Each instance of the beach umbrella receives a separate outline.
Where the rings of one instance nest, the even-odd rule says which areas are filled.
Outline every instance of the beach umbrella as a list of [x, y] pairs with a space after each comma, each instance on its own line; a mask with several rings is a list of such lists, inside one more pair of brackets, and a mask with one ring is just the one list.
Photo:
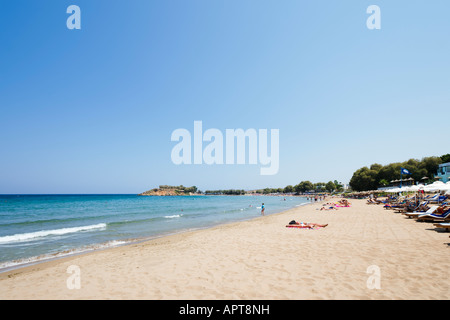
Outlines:
[[415, 192], [420, 190], [420, 187], [417, 185], [412, 185], [414, 186], [410, 186], [408, 189], [408, 191], [412, 191]]
[[443, 181], [435, 181], [433, 184], [425, 186], [424, 191], [434, 192], [442, 190], [443, 187], [447, 185], [442, 182]]
[[411, 186], [405, 186], [399, 189], [401, 189], [401, 192], [409, 192], [414, 190], [411, 190]]
[[427, 185], [426, 187], [425, 185], [424, 191], [427, 192], [434, 192], [439, 191], [439, 188], [436, 186], [431, 185]]

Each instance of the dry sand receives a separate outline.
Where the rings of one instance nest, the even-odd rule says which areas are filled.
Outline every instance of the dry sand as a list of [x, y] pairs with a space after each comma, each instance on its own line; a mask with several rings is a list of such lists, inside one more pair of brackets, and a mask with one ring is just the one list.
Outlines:
[[[432, 223], [419, 223], [376, 205], [365, 205], [366, 200], [350, 200], [353, 207], [330, 211], [320, 211], [321, 204], [314, 204], [255, 219], [167, 237], [140, 243], [60, 259], [6, 272], [0, 274], [0, 299], [203, 299], [265, 299], [269, 300], [280, 299], [448, 299], [450, 291], [450, 281], [447, 274], [450, 269], [450, 244], [449, 233], [441, 232], [434, 228]], [[285, 228], [290, 220], [329, 224], [326, 228], [311, 230]], [[78, 266], [80, 271], [80, 289], [67, 289], [67, 279], [72, 275], [66, 272], [70, 265]], [[368, 284], [376, 284], [378, 279], [381, 287], [369, 289]], [[379, 270], [379, 277], [373, 270]]]

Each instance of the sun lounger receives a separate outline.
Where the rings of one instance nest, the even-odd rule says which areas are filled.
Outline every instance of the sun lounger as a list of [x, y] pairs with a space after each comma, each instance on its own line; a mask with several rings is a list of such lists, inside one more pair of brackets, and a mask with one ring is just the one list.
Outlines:
[[407, 213], [409, 208], [410, 212], [419, 212], [421, 211], [416, 211], [422, 206], [426, 206], [428, 203], [428, 201], [422, 201], [411, 210], [411, 206], [410, 205], [402, 208], [397, 208], [395, 212], [398, 213]]
[[440, 220], [444, 221], [446, 220], [450, 220], [450, 209], [448, 210], [442, 214], [430, 213], [423, 214], [418, 216], [417, 219], [419, 221], [429, 221]]
[[408, 217], [409, 218], [413, 218], [421, 216], [419, 215], [427, 214], [431, 214], [436, 211], [439, 207], [440, 206], [432, 206], [425, 212], [420, 212], [414, 211], [416, 212], [410, 212], [404, 213], [402, 214]]
[[435, 203], [439, 202], [439, 198], [440, 196], [441, 195], [437, 194], [431, 198], [427, 199], [427, 201], [434, 203]]
[[433, 225], [438, 228], [443, 228], [447, 231], [450, 231], [450, 223], [437, 223]]
[[384, 205], [384, 208], [387, 209], [399, 209], [404, 208], [404, 207], [406, 203], [405, 201], [400, 203], [388, 204]]
[[382, 204], [383, 202], [379, 200], [369, 199], [367, 200], [367, 204]]

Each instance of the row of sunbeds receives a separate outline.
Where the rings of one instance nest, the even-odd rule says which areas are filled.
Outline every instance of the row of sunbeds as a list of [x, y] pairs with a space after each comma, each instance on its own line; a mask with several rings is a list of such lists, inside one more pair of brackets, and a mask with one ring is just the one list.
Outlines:
[[393, 210], [404, 215], [408, 218], [413, 218], [420, 222], [433, 222], [436, 228], [442, 228], [449, 232], [450, 228], [450, 200], [445, 196], [438, 195], [425, 197], [419, 202], [417, 197], [405, 198], [399, 199], [389, 198], [383, 201], [370, 199], [368, 200], [368, 204], [384, 204], [384, 208]]
[[420, 198], [420, 201], [427, 201], [427, 203], [442, 203], [449, 200], [448, 197], [449, 196], [437, 194], [435, 195], [430, 195], [423, 197], [419, 198], [418, 196], [404, 197], [389, 197], [385, 200], [371, 199], [371, 198], [367, 200], [367, 204], [384, 204], [385, 208], [391, 208], [404, 207], [404, 204], [410, 202], [417, 202]]
[[435, 227], [444, 229], [449, 232], [450, 228], [450, 205], [447, 201], [440, 205], [432, 205], [428, 206], [428, 210], [424, 212], [422, 211], [405, 212], [404, 215], [409, 218], [413, 218], [420, 222], [433, 222]]

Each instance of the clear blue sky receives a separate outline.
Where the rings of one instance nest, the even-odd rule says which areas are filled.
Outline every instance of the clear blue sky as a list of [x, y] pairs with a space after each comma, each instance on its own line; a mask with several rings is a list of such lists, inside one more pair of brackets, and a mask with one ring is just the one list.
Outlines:
[[[39, 1], [5, 0], [0, 2], [0, 193], [136, 193], [164, 184], [197, 185], [200, 189], [282, 187], [305, 180], [316, 182], [334, 180], [348, 182], [355, 169], [377, 162], [382, 164], [449, 153], [448, 124], [450, 112], [450, 2], [446, 0], [422, 1], [330, 1], [177, 0], [169, 1], [132, 0], [128, 1], [57, 0]], [[231, 129], [237, 128], [280, 129], [280, 169], [276, 176], [260, 176], [259, 165], [173, 165], [170, 156], [174, 143], [170, 141], [171, 132], [179, 127], [193, 131], [193, 120], [202, 120], [204, 128]], [[381, 30], [368, 30], [366, 8], [373, 3], [381, 7]], [[73, 3], [81, 8], [81, 30], [68, 30], [66, 8]]]

